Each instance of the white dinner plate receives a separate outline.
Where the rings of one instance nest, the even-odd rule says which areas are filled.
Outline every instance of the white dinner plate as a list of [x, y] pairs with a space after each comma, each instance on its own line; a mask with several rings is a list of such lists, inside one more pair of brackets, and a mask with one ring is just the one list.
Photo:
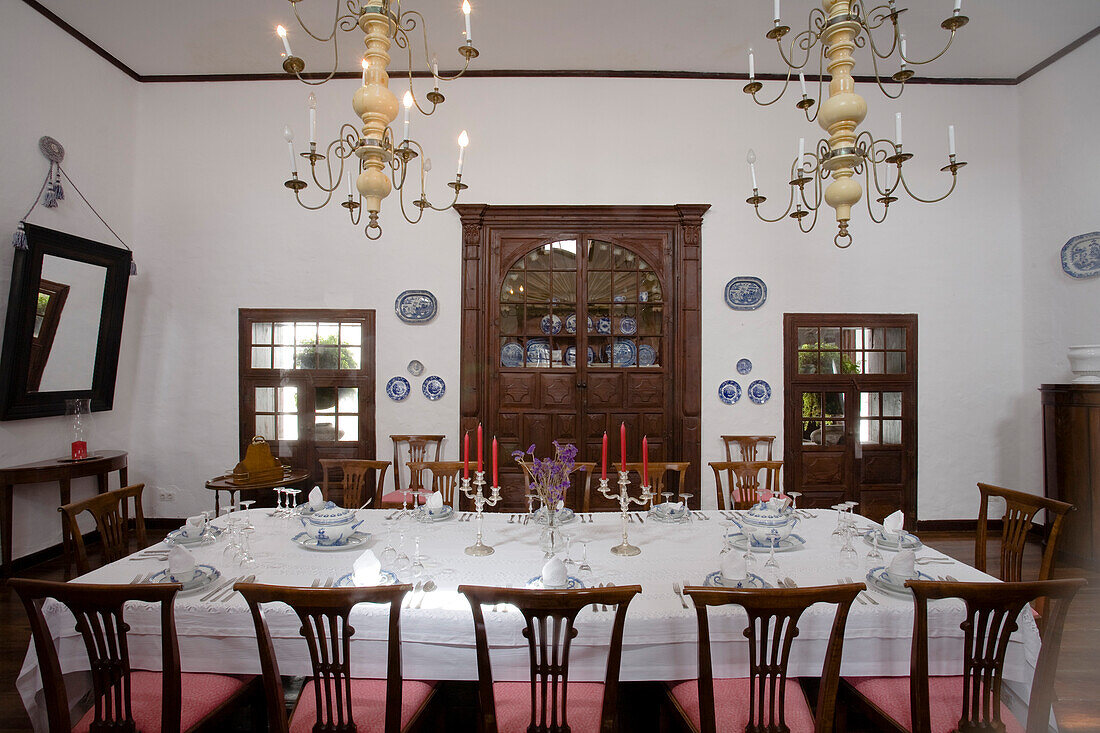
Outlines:
[[753, 573], [749, 573], [746, 579], [739, 581], [731, 581], [723, 578], [720, 569], [707, 575], [704, 581], [703, 585], [708, 587], [729, 588], [753, 588], [757, 589], [770, 588], [771, 586], [758, 575]]
[[[885, 578], [888, 577], [886, 567], [877, 567], [872, 569], [868, 572], [866, 577], [869, 587], [885, 594], [901, 598], [912, 599], [912, 591], [903, 585], [896, 585], [890, 582]], [[920, 571], [916, 571], [917, 575], [916, 580], [921, 580], [932, 581], [932, 577]]]
[[429, 513], [426, 509], [422, 509], [417, 515], [417, 520], [421, 522], [430, 523], [445, 521], [454, 518], [455, 514], [452, 506], [446, 505], [435, 512]]
[[[397, 578], [395, 574], [386, 570], [379, 570], [379, 582], [373, 585], [382, 586], [393, 585], [397, 584]], [[353, 581], [353, 573], [347, 573], [337, 580], [334, 587], [356, 587]], [[370, 586], [361, 586], [364, 587], [372, 587]]]
[[305, 532], [300, 532], [292, 538], [294, 542], [305, 549], [314, 551], [335, 552], [344, 551], [361, 547], [371, 538], [371, 534], [367, 532], [354, 532], [344, 543], [337, 545], [321, 545], [317, 543], [317, 540], [311, 537]]
[[559, 586], [548, 586], [544, 584], [540, 575], [530, 579], [525, 587], [532, 589], [566, 589], [570, 590], [577, 589], [583, 589], [585, 586], [581, 580], [573, 576], [568, 576], [565, 585]]
[[[775, 552], [786, 552], [798, 550], [805, 546], [806, 540], [799, 535], [793, 533], [781, 541], [776, 545]], [[731, 537], [731, 543], [734, 548], [741, 551], [745, 551], [748, 540], [744, 534], [740, 533], [733, 533], [727, 536]], [[754, 552], [759, 552], [763, 553], [771, 551], [771, 546], [767, 544], [762, 544], [752, 543], [751, 550]]]
[[864, 542], [869, 545], [874, 545], [874, 539], [877, 534], [878, 538], [878, 549], [895, 552], [905, 549], [917, 550], [923, 547], [922, 541], [914, 535], [908, 533], [904, 533], [899, 540], [888, 540], [883, 534], [882, 529], [876, 528], [863, 535]]
[[[211, 565], [200, 564], [195, 566], [199, 573], [198, 577], [192, 580], [182, 584], [182, 589], [179, 595], [190, 594], [207, 587], [221, 576], [220, 572]], [[165, 569], [153, 575], [148, 582], [153, 583], [166, 583], [173, 582], [168, 579], [169, 570]]]
[[182, 529], [177, 529], [169, 532], [165, 539], [165, 543], [189, 547], [196, 547], [209, 545], [214, 543], [222, 533], [221, 529], [208, 523], [203, 533], [199, 538], [186, 538], [182, 536]]

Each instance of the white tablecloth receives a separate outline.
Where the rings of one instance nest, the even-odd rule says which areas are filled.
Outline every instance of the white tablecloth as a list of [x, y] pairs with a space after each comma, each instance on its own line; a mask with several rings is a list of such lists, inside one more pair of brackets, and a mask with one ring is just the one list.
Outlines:
[[[683, 609], [672, 583], [700, 584], [707, 573], [718, 568], [722, 538], [729, 525], [714, 511], [703, 513], [710, 518], [676, 526], [650, 520], [628, 524], [631, 541], [643, 549], [637, 557], [617, 557], [608, 551], [620, 540], [619, 514], [596, 514], [594, 523], [574, 521], [563, 528], [574, 537], [573, 555], [578, 561], [585, 541], [593, 571], [590, 583], [640, 584], [644, 591], [631, 602], [625, 628], [621, 674], [622, 680], [679, 680], [697, 676], [695, 611]], [[362, 511], [363, 527], [374, 535], [366, 545], [378, 553], [403, 532], [408, 553], [419, 536], [427, 573], [440, 587], [431, 594], [413, 593], [412, 606], [401, 613], [403, 668], [407, 679], [476, 680], [473, 622], [468, 603], [455, 590], [460, 583], [521, 587], [540, 572], [544, 557], [537, 547], [540, 526], [510, 520], [511, 514], [485, 514], [485, 541], [497, 549], [490, 557], [470, 557], [462, 549], [473, 542], [476, 523], [453, 520], [430, 524], [388, 521], [389, 511]], [[226, 602], [201, 602], [201, 592], [176, 598], [176, 621], [184, 672], [260, 673], [253, 621], [239, 593]], [[255, 564], [242, 568], [223, 555], [224, 541], [194, 550], [197, 562], [215, 565], [227, 578], [255, 573], [257, 582], [308, 586], [349, 572], [357, 552], [308, 551], [290, 539], [301, 529], [268, 516], [269, 510], [251, 510]], [[913, 601], [874, 593], [878, 605], [854, 603], [847, 624], [842, 671], [843, 675], [909, 675]], [[807, 541], [801, 550], [777, 553], [780, 577], [790, 577], [800, 586], [835, 584], [842, 575], [861, 580], [867, 569], [867, 544], [856, 538], [861, 570], [841, 572], [829, 536], [836, 523], [835, 512], [815, 510], [816, 518], [802, 520], [794, 531]], [[485, 610], [495, 679], [525, 680], [529, 674], [527, 645], [520, 633], [522, 621], [517, 613]], [[961, 673], [962, 602], [950, 599], [929, 605], [930, 671], [935, 675]], [[571, 657], [571, 679], [603, 680], [612, 614], [586, 609], [579, 617]], [[745, 676], [748, 656], [743, 611], [734, 608], [711, 611], [716, 676]], [[363, 604], [354, 613], [353, 671], [356, 675], [383, 677], [386, 622], [382, 608]], [[835, 607], [818, 604], [804, 615], [790, 661], [790, 675], [819, 676]], [[301, 676], [310, 673], [308, 654], [296, 620], [286, 606], [270, 606], [267, 615], [282, 673]], [[161, 654], [158, 619], [144, 603], [127, 609], [131, 666], [157, 670]], [[1037, 628], [1026, 612], [1008, 650], [1004, 676], [1027, 699], [1040, 643]], [[65, 673], [88, 669], [84, 645], [66, 612], [53, 602], [45, 607]], [[32, 644], [16, 684], [33, 722], [44, 730], [37, 659]], [[82, 576], [77, 582], [128, 583], [138, 574], [162, 568], [163, 561], [124, 559]], [[970, 566], [959, 564], [918, 566], [932, 577], [950, 575], [961, 581], [995, 580]], [[774, 584], [776, 573], [763, 568], [766, 555], [761, 555], [753, 570]], [[917, 557], [947, 557], [924, 547]]]

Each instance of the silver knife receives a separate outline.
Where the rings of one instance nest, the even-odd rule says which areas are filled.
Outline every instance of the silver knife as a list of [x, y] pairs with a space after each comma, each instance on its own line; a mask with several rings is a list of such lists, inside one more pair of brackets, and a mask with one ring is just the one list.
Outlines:
[[226, 579], [217, 585], [217, 586], [209, 591], [200, 598], [200, 602], [207, 602], [223, 590], [227, 586], [237, 581], [240, 577], [239, 575], [235, 578]]
[[792, 588], [797, 588], [798, 586], [788, 575], [785, 579], [786, 583], [787, 583], [787, 587]]
[[226, 592], [215, 597], [211, 602], [226, 602], [237, 592], [233, 586], [238, 582], [247, 583], [254, 582], [256, 575], [250, 575], [244, 577], [230, 585]]

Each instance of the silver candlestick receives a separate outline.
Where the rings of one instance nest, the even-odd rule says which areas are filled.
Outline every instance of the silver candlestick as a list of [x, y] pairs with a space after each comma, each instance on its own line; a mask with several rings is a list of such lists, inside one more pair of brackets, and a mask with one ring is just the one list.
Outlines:
[[619, 502], [621, 511], [622, 542], [618, 545], [611, 548], [611, 553], [622, 556], [634, 556], [640, 554], [641, 549], [629, 543], [627, 526], [628, 522], [628, 509], [631, 504], [642, 505], [651, 500], [650, 485], [641, 485], [641, 496], [637, 498], [629, 497], [628, 492], [629, 483], [628, 472], [620, 471], [618, 480], [619, 494], [611, 494], [608, 487], [608, 479], [600, 478], [598, 489], [606, 498]]
[[465, 548], [465, 553], [474, 556], [487, 556], [494, 553], [494, 548], [483, 543], [482, 521], [483, 517], [483, 506], [495, 506], [500, 501], [500, 486], [491, 486], [491, 497], [485, 497], [482, 488], [485, 484], [484, 477], [484, 471], [476, 471], [473, 484], [477, 489], [471, 490], [471, 482], [469, 478], [463, 478], [460, 488], [464, 496], [474, 501], [476, 516], [477, 529], [476, 542], [472, 545]]

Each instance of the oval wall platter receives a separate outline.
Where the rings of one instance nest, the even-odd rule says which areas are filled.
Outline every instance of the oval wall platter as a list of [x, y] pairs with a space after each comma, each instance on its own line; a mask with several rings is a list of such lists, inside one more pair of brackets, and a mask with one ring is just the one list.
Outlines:
[[410, 383], [403, 377], [399, 376], [395, 376], [388, 381], [386, 387], [386, 392], [390, 399], [398, 402], [403, 401], [407, 398], [411, 391]]
[[738, 276], [730, 280], [725, 287], [725, 301], [730, 308], [736, 310], [754, 310], [760, 308], [767, 299], [767, 288], [765, 284], [760, 278], [751, 276]]
[[747, 393], [750, 400], [756, 404], [763, 404], [769, 400], [771, 396], [771, 389], [769, 384], [763, 380], [755, 380], [748, 385]]
[[406, 323], [417, 324], [429, 322], [437, 313], [438, 303], [436, 297], [430, 292], [426, 290], [407, 290], [400, 293], [395, 302], [395, 311], [399, 319]]
[[727, 405], [731, 405], [735, 403], [741, 398], [742, 392], [740, 385], [735, 380], [726, 380], [719, 385], [718, 390], [718, 396], [720, 400]]
[[1093, 232], [1072, 237], [1061, 249], [1061, 261], [1063, 270], [1070, 276], [1076, 278], [1088, 278], [1100, 275], [1100, 232]]
[[422, 387], [422, 392], [426, 398], [433, 401], [441, 399], [444, 395], [446, 389], [445, 384], [442, 378], [438, 376], [430, 376], [424, 380]]
[[750, 360], [746, 358], [742, 358], [736, 362], [736, 370], [741, 375], [745, 375], [751, 372], [752, 368], [752, 364]]

